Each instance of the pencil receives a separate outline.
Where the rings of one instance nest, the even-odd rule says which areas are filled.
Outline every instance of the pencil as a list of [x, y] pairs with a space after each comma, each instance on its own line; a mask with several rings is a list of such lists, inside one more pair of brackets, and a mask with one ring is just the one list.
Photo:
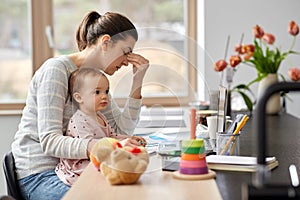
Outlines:
[[235, 138], [232, 145], [230, 149], [230, 151], [229, 155], [233, 155], [236, 149], [234, 148], [236, 148], [237, 138], [236, 137], [238, 136], [235, 136]]
[[247, 115], [244, 115], [240, 123], [239, 122], [233, 134], [235, 135], [235, 134], [239, 133], [241, 129], [245, 124], [249, 118]]

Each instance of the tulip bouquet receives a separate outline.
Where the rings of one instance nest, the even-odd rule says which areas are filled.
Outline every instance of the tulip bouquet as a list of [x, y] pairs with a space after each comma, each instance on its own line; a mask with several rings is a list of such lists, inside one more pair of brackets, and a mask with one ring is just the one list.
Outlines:
[[[275, 36], [270, 33], [265, 33], [263, 29], [259, 25], [253, 26], [254, 43], [245, 45], [241, 43], [235, 46], [235, 55], [230, 56], [229, 63], [235, 72], [237, 66], [241, 63], [244, 63], [251, 66], [255, 68], [257, 72], [257, 77], [248, 84], [242, 84], [230, 89], [241, 94], [250, 112], [253, 108], [253, 103], [250, 98], [246, 95], [245, 91], [251, 91], [249, 87], [252, 84], [260, 81], [264, 78], [269, 74], [274, 73], [278, 73], [278, 70], [282, 61], [287, 58], [288, 55], [293, 54], [299, 54], [291, 49], [295, 48], [294, 47], [296, 41], [296, 37], [299, 32], [299, 26], [293, 21], [289, 22], [288, 30], [289, 34], [293, 36], [293, 40], [291, 46], [288, 51], [282, 53], [279, 48], [274, 45], [275, 40]], [[296, 81], [300, 80], [300, 69], [295, 67], [289, 69], [288, 74], [292, 81]], [[214, 69], [218, 72], [222, 72], [226, 68], [228, 64], [225, 59], [221, 59], [214, 63]], [[284, 76], [281, 74], [279, 74], [283, 80], [285, 80]]]

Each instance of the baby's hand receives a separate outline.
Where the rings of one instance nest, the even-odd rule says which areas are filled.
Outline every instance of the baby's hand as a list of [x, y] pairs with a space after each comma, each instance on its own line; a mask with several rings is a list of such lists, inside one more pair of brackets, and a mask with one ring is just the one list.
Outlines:
[[137, 136], [132, 136], [132, 139], [136, 140], [140, 145], [141, 146], [145, 147], [147, 143], [145, 139], [143, 137]]
[[[147, 143], [145, 139], [143, 137], [137, 136], [132, 136], [120, 134], [112, 133], [111, 132], [110, 137], [111, 137], [119, 140], [123, 142], [125, 145], [126, 144], [130, 146], [132, 145], [137, 146], [141, 146], [145, 147]], [[122, 140], [126, 140], [126, 142], [124, 143], [124, 141]]]

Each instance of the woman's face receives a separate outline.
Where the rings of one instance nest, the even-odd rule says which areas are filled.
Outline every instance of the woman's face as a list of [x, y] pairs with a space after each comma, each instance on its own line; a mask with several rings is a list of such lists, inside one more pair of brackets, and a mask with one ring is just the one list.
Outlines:
[[103, 70], [106, 74], [111, 75], [112, 75], [119, 69], [123, 66], [128, 66], [128, 63], [127, 56], [133, 49], [136, 42], [134, 38], [130, 36], [128, 36], [126, 40], [121, 40], [114, 43], [111, 43], [108, 47], [104, 57], [104, 63]]

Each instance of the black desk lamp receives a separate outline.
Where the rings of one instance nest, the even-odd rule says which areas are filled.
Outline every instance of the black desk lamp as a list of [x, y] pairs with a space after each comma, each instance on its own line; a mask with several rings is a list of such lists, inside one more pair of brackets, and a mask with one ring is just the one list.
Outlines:
[[265, 116], [266, 110], [266, 105], [268, 100], [274, 93], [282, 91], [286, 92], [291, 91], [300, 91], [300, 83], [285, 82], [281, 82], [272, 85], [267, 88], [262, 96], [258, 102], [256, 110], [254, 114], [255, 125], [254, 127], [257, 134], [258, 153], [257, 156], [257, 169], [254, 175], [252, 183], [254, 185], [244, 185], [242, 188], [242, 198], [246, 200], [250, 199], [254, 199], [256, 200], [261, 199], [265, 200], [270, 199], [274, 200], [279, 199], [300, 199], [300, 188], [289, 185], [276, 185], [268, 184], [268, 180], [271, 174], [267, 167], [266, 162], [266, 152], [267, 148], [266, 131], [266, 120]]

